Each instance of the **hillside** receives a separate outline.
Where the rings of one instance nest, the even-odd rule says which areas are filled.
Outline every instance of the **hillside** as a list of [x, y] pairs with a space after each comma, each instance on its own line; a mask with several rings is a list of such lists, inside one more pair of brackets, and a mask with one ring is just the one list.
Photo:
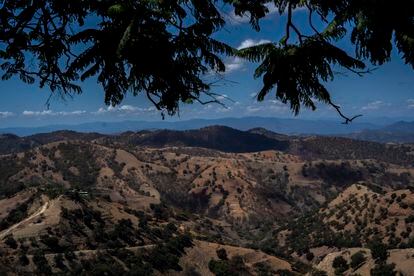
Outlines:
[[377, 142], [386, 143], [414, 143], [414, 122], [408, 122], [402, 121], [377, 129], [364, 130], [353, 133], [346, 135], [347, 137], [355, 139], [362, 140]]
[[128, 132], [112, 138], [113, 140], [120, 143], [136, 146], [165, 147], [172, 146], [201, 147], [227, 152], [253, 152], [267, 150], [286, 150], [288, 147], [288, 143], [284, 141], [280, 141], [263, 136], [258, 134], [241, 131], [227, 127], [221, 126], [210, 126], [198, 130], [178, 131], [164, 130], [135, 132]]
[[28, 150], [37, 146], [41, 145], [41, 144], [35, 141], [28, 138], [22, 138], [18, 136], [11, 134], [0, 134], [0, 154], [6, 154], [20, 152]]
[[[399, 146], [391, 147], [389, 152], [383, 152], [385, 145], [351, 140], [342, 149], [343, 138], [328, 140], [324, 138], [295, 138], [283, 140], [283, 136], [268, 137], [272, 133], [256, 134], [219, 127], [211, 127], [197, 131], [181, 132], [159, 131], [126, 133], [115, 136], [61, 132], [42, 136], [37, 138], [43, 145], [20, 153], [0, 156], [0, 260], [3, 274], [58, 273], [94, 275], [137, 273], [141, 275], [159, 274], [184, 275], [303, 275], [321, 270], [334, 271], [331, 254], [346, 254], [348, 248], [360, 248], [365, 251], [367, 260], [375, 242], [383, 244], [386, 252], [390, 252], [383, 263], [373, 259], [366, 270], [380, 269], [384, 262], [396, 264], [395, 269], [406, 272], [408, 259], [401, 257], [407, 248], [413, 248], [414, 234], [411, 230], [414, 225], [414, 168], [403, 158], [410, 155]], [[233, 142], [233, 148], [225, 152], [218, 149]], [[265, 145], [265, 150], [253, 152]], [[342, 159], [338, 157], [347, 148]]]
[[410, 165], [414, 164], [414, 146], [409, 144], [395, 145], [364, 141], [338, 137], [316, 137], [307, 137], [294, 141], [291, 145], [290, 153], [302, 156], [307, 159], [311, 160], [316, 158], [333, 160], [340, 159], [354, 160], [355, 159], [373, 159], [382, 162], [388, 162], [398, 164]]
[[176, 146], [183, 147], [198, 147], [232, 153], [253, 152], [275, 150], [289, 154], [293, 154], [309, 160], [317, 158], [334, 160], [339, 159], [371, 159], [405, 165], [414, 164], [414, 146], [409, 144], [397, 145], [385, 144], [339, 137], [309, 136], [301, 137], [284, 135], [260, 128], [252, 129], [248, 131], [242, 131], [222, 126], [213, 126], [200, 129], [185, 131], [157, 130], [150, 131], [128, 132], [115, 135], [107, 135], [96, 133], [82, 133], [70, 131], [61, 131], [49, 133], [37, 134], [32, 136], [22, 137], [8, 134], [1, 136], [4, 142], [0, 148], [0, 154], [6, 154], [20, 152], [45, 144], [58, 141], [74, 141], [78, 140], [88, 142], [95, 140], [102, 144], [106, 144], [110, 146], [115, 143], [127, 147], [140, 147], [159, 148]]
[[95, 133], [83, 133], [71, 131], [59, 131], [48, 133], [42, 133], [24, 137], [20, 137], [10, 134], [5, 134], [0, 137], [4, 143], [0, 148], [0, 154], [6, 154], [20, 152], [42, 145], [54, 142], [75, 140], [90, 141], [98, 139], [105, 140], [109, 143], [120, 143], [124, 145], [136, 146], [159, 147], [180, 146], [195, 147], [199, 147], [218, 150], [226, 152], [252, 152], [266, 150], [287, 150], [289, 145], [286, 141], [267, 137], [263, 135], [238, 130], [222, 126], [211, 126], [200, 129], [184, 131], [160, 130], [132, 132], [125, 132], [118, 135], [106, 135]]
[[61, 141], [68, 141], [75, 140], [90, 141], [107, 136], [101, 134], [95, 133], [83, 133], [71, 131], [55, 131], [57, 132], [44, 133], [40, 133], [29, 136], [22, 137], [12, 134], [0, 134], [0, 155], [23, 152], [49, 143]]

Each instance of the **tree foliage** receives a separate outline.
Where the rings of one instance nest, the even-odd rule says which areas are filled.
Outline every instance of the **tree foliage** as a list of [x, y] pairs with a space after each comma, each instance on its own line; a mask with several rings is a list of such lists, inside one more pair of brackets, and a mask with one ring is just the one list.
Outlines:
[[[273, 89], [277, 99], [289, 105], [296, 115], [302, 107], [316, 109], [315, 101], [326, 103], [335, 108], [348, 124], [353, 120], [342, 113], [339, 106], [333, 103], [325, 83], [335, 78], [334, 69], [344, 69], [361, 75], [367, 72], [366, 63], [381, 65], [389, 61], [394, 47], [406, 63], [414, 67], [414, 0], [341, 0], [337, 1], [315, 0], [175, 0], [77, 0], [67, 1], [45, 0], [3, 0], [0, 11], [0, 60], [3, 81], [17, 75], [25, 83], [37, 83], [42, 87], [48, 86], [57, 95], [69, 95], [81, 93], [79, 82], [95, 76], [104, 91], [106, 104], [118, 105], [128, 92], [136, 95], [143, 93], [163, 113], [173, 114], [179, 110], [180, 103], [191, 103], [196, 101], [206, 103], [219, 101], [211, 91], [212, 82], [207, 79], [211, 72], [224, 72], [226, 68], [222, 59], [226, 56], [237, 56], [259, 63], [254, 77], [263, 77], [263, 86], [258, 95], [258, 100], [263, 100]], [[260, 20], [270, 13], [270, 5], [274, 5], [280, 14], [286, 14], [285, 34], [271, 43], [255, 46], [237, 51], [225, 43], [214, 39], [214, 34], [225, 27], [225, 12], [233, 9], [236, 15], [249, 17], [253, 29], [260, 31]], [[298, 8], [308, 13], [308, 21], [305, 33], [295, 24], [293, 14]], [[348, 39], [354, 47], [354, 55], [339, 47], [337, 41]]]

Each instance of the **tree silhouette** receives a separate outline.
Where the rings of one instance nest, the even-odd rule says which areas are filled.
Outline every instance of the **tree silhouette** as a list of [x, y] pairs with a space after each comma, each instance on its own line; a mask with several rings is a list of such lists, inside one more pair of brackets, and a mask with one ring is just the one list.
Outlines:
[[[40, 87], [48, 86], [54, 95], [66, 96], [82, 93], [80, 82], [95, 76], [105, 92], [105, 104], [118, 105], [129, 91], [134, 95], [142, 93], [163, 113], [174, 114], [179, 110], [180, 103], [198, 102], [203, 103], [219, 102], [211, 89], [213, 81], [208, 78], [212, 72], [224, 72], [226, 68], [222, 60], [223, 56], [236, 56], [260, 63], [254, 77], [263, 77], [263, 86], [258, 95], [258, 100], [262, 100], [274, 89], [276, 98], [290, 105], [293, 112], [298, 115], [301, 107], [316, 109], [315, 100], [332, 106], [348, 124], [361, 115], [350, 118], [341, 113], [340, 106], [333, 102], [324, 84], [334, 79], [334, 69], [339, 68], [361, 75], [370, 72], [365, 63], [381, 65], [391, 59], [391, 51], [395, 47], [405, 62], [414, 66], [414, 0], [340, 0], [336, 1], [316, 0], [119, 0], [75, 0], [67, 1], [45, 0], [2, 0], [0, 4], [0, 60], [3, 81], [17, 75], [25, 83], [38, 83]], [[285, 34], [273, 42], [237, 51], [225, 43], [214, 39], [213, 35], [225, 27], [225, 11], [233, 8], [236, 15], [249, 17], [252, 28], [260, 32], [260, 20], [270, 13], [270, 3], [281, 13], [286, 14]], [[295, 24], [293, 14], [298, 9], [305, 10], [308, 14], [307, 26], [300, 26], [308, 32], [303, 31]], [[354, 57], [337, 46], [337, 41], [349, 39], [355, 50]]]

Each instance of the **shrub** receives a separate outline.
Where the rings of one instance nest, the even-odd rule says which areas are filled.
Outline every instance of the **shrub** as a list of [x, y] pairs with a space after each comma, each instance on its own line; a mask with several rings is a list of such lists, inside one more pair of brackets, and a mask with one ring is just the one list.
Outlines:
[[312, 276], [327, 276], [327, 273], [325, 271], [317, 270], [312, 270], [310, 274]]
[[25, 255], [27, 254], [23, 254], [22, 255], [21, 254], [19, 258], [19, 262], [22, 266], [26, 266], [29, 265], [30, 262], [27, 256]]
[[341, 256], [337, 256], [333, 261], [332, 265], [335, 270], [335, 272], [336, 274], [340, 274], [346, 271], [349, 267], [349, 266], [346, 260]]
[[221, 248], [217, 250], [216, 253], [219, 259], [222, 260], [228, 260], [227, 253], [225, 249], [223, 248]]
[[56, 265], [59, 269], [64, 270], [66, 267], [64, 263], [64, 259], [62, 254], [56, 254], [54, 257], [54, 261]]
[[219, 261], [212, 259], [209, 263], [209, 270], [218, 276], [231, 275], [229, 274], [225, 274], [229, 272], [229, 266], [227, 261], [219, 260]]
[[268, 276], [275, 275], [275, 271], [273, 271], [271, 267], [266, 263], [262, 262], [259, 262], [254, 265], [255, 270], [259, 276]]
[[17, 249], [18, 245], [15, 239], [11, 236], [7, 237], [7, 238], [5, 242], [7, 245], [13, 249]]
[[288, 270], [278, 270], [277, 273], [277, 275], [284, 276], [295, 276], [296, 274]]
[[35, 264], [37, 268], [37, 272], [41, 275], [51, 275], [52, 273], [51, 269], [47, 260], [44, 255], [41, 251], [37, 251], [34, 255], [33, 257], [33, 261]]
[[371, 252], [373, 259], [377, 261], [377, 262], [381, 262], [386, 261], [386, 260], [388, 257], [387, 246], [384, 244], [379, 240], [374, 240], [368, 244], [368, 246], [371, 251]]
[[378, 264], [380, 265], [376, 265], [372, 270], [371, 268], [371, 276], [392, 276], [396, 275], [396, 274], [395, 270], [394, 272], [395, 264]]
[[236, 255], [229, 260], [216, 260], [212, 259], [209, 263], [209, 268], [211, 272], [218, 276], [231, 276], [248, 275], [246, 266], [245, 265], [243, 258], [240, 256]]
[[314, 258], [314, 254], [312, 252], [308, 252], [306, 255], [306, 259], [309, 261], [312, 261]]
[[364, 261], [365, 263], [366, 258], [363, 251], [359, 251], [351, 256], [351, 261], [350, 265], [354, 270], [358, 268]]
[[41, 237], [41, 242], [42, 242], [46, 245], [54, 252], [61, 252], [62, 250], [62, 249], [59, 244], [59, 239], [57, 238], [58, 237], [45, 235]]

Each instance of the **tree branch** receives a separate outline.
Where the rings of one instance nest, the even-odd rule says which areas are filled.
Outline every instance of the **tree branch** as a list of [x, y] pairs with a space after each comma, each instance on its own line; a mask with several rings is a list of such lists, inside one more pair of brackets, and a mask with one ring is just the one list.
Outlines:
[[343, 123], [344, 124], [348, 124], [352, 123], [355, 119], [363, 116], [362, 114], [356, 115], [351, 118], [343, 114], [341, 110], [341, 107], [333, 103], [331, 99], [329, 99], [328, 102], [328, 104], [334, 108], [340, 116], [341, 117], [345, 120]]

